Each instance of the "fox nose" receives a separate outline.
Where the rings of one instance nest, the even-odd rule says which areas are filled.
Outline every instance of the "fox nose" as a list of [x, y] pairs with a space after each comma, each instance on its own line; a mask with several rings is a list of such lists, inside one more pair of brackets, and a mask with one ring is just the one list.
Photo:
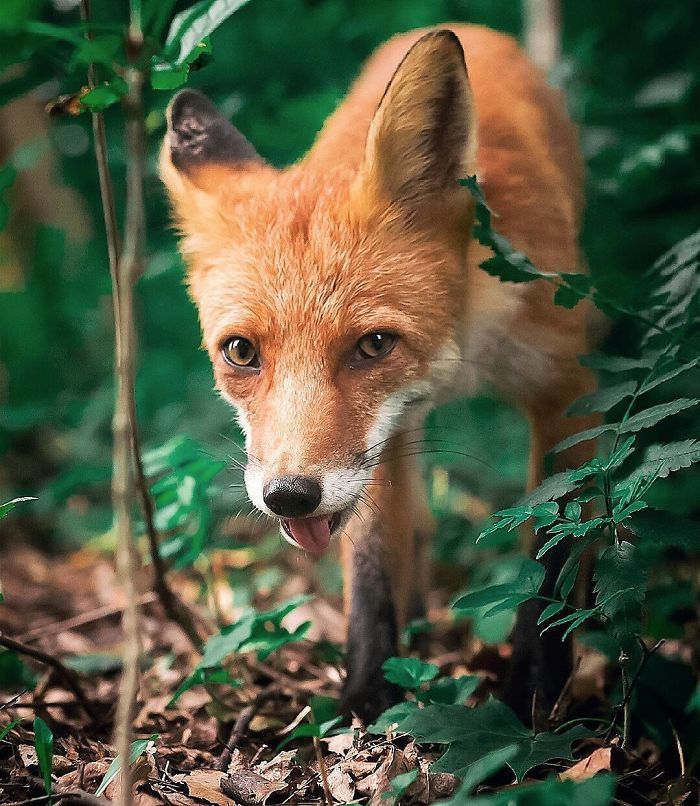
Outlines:
[[267, 507], [278, 516], [285, 518], [293, 518], [309, 516], [321, 503], [322, 493], [320, 484], [312, 478], [301, 476], [287, 476], [271, 480], [266, 484], [263, 490], [263, 499]]

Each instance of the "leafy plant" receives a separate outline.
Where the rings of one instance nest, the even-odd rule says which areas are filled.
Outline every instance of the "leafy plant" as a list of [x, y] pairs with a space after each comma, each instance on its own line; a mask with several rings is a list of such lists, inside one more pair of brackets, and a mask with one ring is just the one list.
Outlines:
[[52, 785], [51, 777], [52, 773], [53, 749], [53, 734], [44, 720], [37, 715], [34, 720], [34, 744], [38, 762], [49, 804], [51, 803]]
[[230, 677], [223, 665], [230, 655], [255, 651], [261, 660], [266, 658], [273, 652], [286, 644], [301, 640], [309, 629], [310, 622], [304, 622], [291, 632], [281, 625], [282, 620], [295, 609], [309, 601], [313, 597], [307, 596], [298, 596], [267, 611], [259, 612], [251, 609], [235, 622], [225, 627], [207, 641], [200, 661], [191, 675], [183, 681], [170, 702], [170, 706], [174, 705], [181, 695], [195, 685], [209, 683], [222, 683], [230, 685], [238, 685], [239, 681]]
[[[588, 298], [604, 311], [633, 318], [642, 330], [642, 350], [638, 357], [610, 356], [581, 357], [582, 364], [600, 371], [603, 378], [601, 389], [574, 402], [569, 414], [599, 412], [608, 415], [608, 421], [562, 440], [553, 450], [560, 451], [592, 438], [609, 438], [607, 453], [570, 470], [551, 476], [517, 506], [495, 513], [493, 523], [482, 531], [479, 540], [532, 521], [534, 531], [545, 530], [548, 537], [537, 554], [537, 560], [563, 541], [568, 541], [569, 556], [555, 584], [555, 599], [538, 595], [545, 571], [535, 560], [525, 563], [522, 573], [512, 583], [490, 586], [457, 599], [454, 607], [465, 610], [493, 604], [487, 615], [493, 615], [535, 597], [549, 602], [539, 619], [543, 632], [559, 626], [564, 638], [590, 618], [601, 620], [618, 643], [620, 658], [642, 664], [639, 649], [643, 605], [649, 577], [649, 559], [661, 546], [687, 548], [686, 527], [673, 513], [651, 511], [650, 494], [655, 481], [700, 461], [697, 440], [687, 439], [641, 447], [638, 434], [698, 405], [700, 399], [681, 397], [650, 405], [646, 402], [651, 391], [658, 396], [673, 379], [698, 367], [700, 279], [697, 269], [700, 252], [700, 231], [677, 245], [654, 265], [651, 276], [656, 285], [654, 294], [637, 307], [600, 290], [589, 276], [542, 272], [492, 228], [492, 214], [474, 177], [463, 182], [475, 198], [477, 222], [475, 236], [495, 254], [481, 266], [507, 283], [544, 280], [556, 286], [555, 302], [569, 308]], [[580, 609], [570, 600], [585, 548], [602, 539], [607, 547], [600, 553], [595, 570], [595, 605]], [[648, 528], [649, 514], [661, 528], [654, 532]], [[563, 508], [557, 501], [565, 494], [569, 500]], [[637, 543], [625, 537], [631, 531]]]
[[[129, 765], [134, 765], [140, 756], [159, 738], [159, 734], [153, 734], [146, 739], [135, 740], [131, 745], [129, 756]], [[122, 760], [119, 755], [113, 759], [95, 793], [96, 797], [101, 796], [115, 777], [119, 774], [122, 764]]]

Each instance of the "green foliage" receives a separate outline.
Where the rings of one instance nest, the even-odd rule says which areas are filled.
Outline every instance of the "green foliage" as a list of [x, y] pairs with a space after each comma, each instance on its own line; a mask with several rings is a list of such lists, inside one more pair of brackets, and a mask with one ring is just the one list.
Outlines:
[[407, 689], [417, 689], [424, 683], [431, 682], [439, 673], [439, 669], [436, 665], [424, 662], [416, 658], [410, 657], [393, 657], [386, 660], [382, 666], [385, 678], [389, 681]]
[[49, 797], [49, 804], [51, 803], [52, 783], [51, 779], [53, 754], [53, 734], [44, 720], [37, 715], [34, 720], [34, 745], [37, 756], [39, 768], [43, 780], [46, 793]]
[[613, 775], [599, 774], [580, 783], [568, 780], [562, 781], [555, 775], [542, 782], [515, 788], [511, 788], [492, 794], [485, 794], [472, 798], [467, 796], [467, 789], [464, 785], [450, 798], [436, 802], [442, 806], [606, 806], [613, 801], [615, 790], [615, 779]]
[[[95, 793], [96, 798], [101, 796], [105, 791], [111, 782], [120, 772], [122, 765], [122, 760], [119, 755], [113, 759]], [[150, 745], [158, 740], [159, 734], [152, 734], [149, 738], [136, 740], [132, 742], [129, 755], [129, 765], [133, 766], [141, 755], [147, 750]]]
[[192, 439], [182, 436], [178, 436], [144, 455], [144, 470], [148, 478], [152, 480], [151, 491], [156, 510], [155, 524], [158, 531], [172, 534], [161, 546], [161, 553], [166, 558], [173, 558], [175, 568], [193, 564], [206, 548], [212, 525], [212, 509], [210, 503], [210, 490], [213, 479], [226, 467], [226, 463], [207, 456], [203, 448]]
[[[495, 585], [462, 596], [454, 602], [453, 607], [461, 611], [468, 611], [489, 605], [494, 605], [484, 615], [494, 615], [505, 609], [512, 609], [524, 602], [536, 596], [545, 578], [545, 569], [540, 563], [524, 558], [521, 570], [518, 576], [510, 583]], [[526, 506], [515, 518], [520, 524], [532, 516], [532, 509]], [[511, 515], [507, 514], [505, 519], [510, 519]]]
[[313, 598], [309, 596], [298, 596], [267, 611], [257, 612], [252, 608], [234, 623], [225, 627], [207, 641], [200, 661], [192, 673], [179, 686], [170, 702], [169, 707], [174, 705], [184, 692], [195, 686], [213, 683], [235, 686], [240, 685], [240, 680], [231, 677], [223, 665], [230, 655], [256, 651], [259, 659], [263, 660], [276, 650], [285, 645], [302, 639], [310, 627], [310, 622], [304, 622], [291, 632], [280, 624], [286, 616], [301, 605]]
[[513, 745], [517, 749], [505, 762], [520, 782], [530, 769], [556, 758], [573, 758], [571, 747], [573, 742], [591, 735], [588, 730], [578, 725], [559, 733], [536, 733], [524, 726], [507, 706], [495, 699], [490, 699], [485, 704], [472, 708], [456, 705], [429, 705], [421, 709], [416, 709], [400, 722], [398, 729], [410, 735], [419, 742], [449, 745], [447, 750], [433, 766], [433, 772], [449, 772], [462, 777], [468, 774], [471, 767], [485, 756]]

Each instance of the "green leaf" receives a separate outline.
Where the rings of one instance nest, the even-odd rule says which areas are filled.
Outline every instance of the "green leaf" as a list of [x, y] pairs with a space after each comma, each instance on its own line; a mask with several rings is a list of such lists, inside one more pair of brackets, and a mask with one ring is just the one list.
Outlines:
[[20, 691], [33, 688], [36, 684], [37, 680], [36, 675], [25, 664], [21, 657], [12, 651], [2, 649], [0, 652], [0, 689], [7, 691]]
[[473, 610], [491, 604], [495, 604], [511, 598], [519, 598], [520, 603], [536, 596], [545, 578], [545, 569], [539, 562], [526, 558], [516, 579], [511, 582], [490, 586], [478, 591], [462, 596], [455, 601], [452, 607], [459, 610]]
[[80, 98], [80, 104], [91, 111], [96, 112], [101, 111], [118, 102], [127, 94], [128, 89], [125, 81], [120, 78], [116, 78], [111, 81], [102, 83], [91, 90]]
[[418, 709], [418, 703], [414, 701], [407, 701], [396, 704], [387, 709], [377, 718], [375, 722], [367, 726], [367, 732], [374, 734], [384, 734], [391, 730], [393, 733], [409, 715]]
[[700, 365], [700, 356], [688, 362], [673, 368], [659, 375], [653, 375], [643, 381], [640, 392], [644, 393], [675, 378], [681, 374]]
[[567, 410], [566, 415], [582, 415], [589, 414], [593, 412], [606, 412], [625, 399], [633, 395], [637, 388], [637, 381], [626, 381], [597, 391], [577, 399]]
[[473, 694], [482, 682], [482, 678], [476, 675], [463, 675], [456, 678], [444, 677], [435, 680], [425, 692], [417, 692], [416, 696], [421, 702], [439, 704], [454, 704], [463, 705], [467, 699]]
[[171, 23], [166, 40], [165, 47], [166, 58], [177, 64], [185, 62], [200, 41], [215, 31], [224, 21], [245, 4], [249, 0], [201, 0], [176, 15]]
[[19, 497], [0, 505], [0, 519], [4, 518], [12, 511], [16, 508], [17, 504], [28, 501], [38, 500], [33, 497]]
[[463, 785], [450, 799], [435, 801], [438, 806], [607, 806], [612, 803], [615, 791], [616, 781], [613, 775], [600, 773], [580, 783], [568, 780], [561, 781], [558, 776], [552, 776], [541, 782], [515, 787], [507, 787], [498, 792], [483, 794], [473, 797], [468, 797], [468, 789]]
[[642, 369], [651, 369], [657, 361], [657, 357], [646, 355], [639, 358], [631, 358], [601, 354], [592, 354], [579, 357], [579, 362], [584, 366], [594, 369], [607, 371], [613, 373]]
[[395, 804], [406, 792], [413, 782], [417, 779], [419, 772], [418, 767], [407, 772], [395, 776], [390, 782], [388, 791], [382, 793], [381, 798], [382, 801], [388, 800]]
[[620, 424], [612, 423], [593, 427], [577, 433], [566, 438], [558, 443], [552, 450], [555, 452], [560, 452], [568, 449], [582, 442], [597, 438], [603, 434], [614, 430]]
[[665, 419], [676, 414], [695, 406], [700, 403], [700, 399], [679, 398], [670, 402], [656, 405], [639, 412], [621, 424], [620, 429], [620, 433], [625, 433], [636, 432], [653, 426]]
[[[147, 739], [142, 739], [132, 742], [129, 755], [129, 765], [132, 766], [136, 761], [146, 750], [151, 743], [156, 742], [160, 735], [154, 733]], [[110, 783], [117, 775], [120, 771], [122, 763], [120, 756], [117, 756], [111, 763], [95, 793], [95, 797], [100, 797], [104, 792]]]
[[252, 610], [242, 616], [237, 622], [222, 629], [219, 633], [208, 640], [205, 646], [202, 658], [197, 668], [204, 669], [218, 668], [227, 657], [235, 652], [257, 651], [260, 658], [264, 659], [273, 651], [284, 645], [301, 639], [309, 629], [309, 622], [302, 623], [292, 633], [280, 625], [285, 616], [314, 597], [304, 595], [293, 598], [268, 611], [258, 612]]
[[432, 767], [432, 772], [448, 772], [460, 776], [465, 775], [471, 766], [488, 754], [511, 745], [516, 745], [516, 754], [507, 761], [519, 782], [531, 768], [558, 758], [572, 759], [571, 746], [573, 742], [591, 735], [590, 731], [578, 725], [560, 734], [544, 733], [537, 734], [524, 726], [506, 705], [492, 698], [483, 705], [471, 708], [455, 705], [430, 705], [409, 715], [399, 726], [401, 731], [407, 733], [419, 742], [426, 743], [449, 744], [448, 750]]
[[538, 626], [542, 624], [559, 613], [567, 604], [563, 602], [552, 602], [544, 608], [537, 621]]
[[[301, 738], [323, 738], [329, 735], [330, 731], [341, 723], [343, 719], [343, 716], [338, 716], [319, 724], [314, 723], [310, 724], [303, 724], [298, 726], [277, 746], [276, 751], [278, 751], [294, 740]], [[341, 731], [334, 731], [334, 733], [343, 733], [347, 731], [343, 730]]]
[[46, 793], [49, 797], [49, 804], [51, 803], [52, 781], [51, 782], [53, 751], [53, 734], [44, 720], [37, 715], [34, 720], [34, 746], [36, 751], [39, 767], [43, 780]]
[[176, 690], [166, 707], [171, 708], [175, 706], [177, 702], [184, 693], [197, 685], [220, 684], [225, 684], [232, 688], [236, 688], [242, 685], [242, 681], [237, 678], [232, 678], [230, 674], [227, 670], [220, 668], [197, 668], [192, 674], [183, 680]]
[[422, 684], [433, 680], [439, 673], [439, 667], [433, 664], [424, 662], [416, 658], [410, 657], [392, 657], [383, 662], [382, 669], [386, 680], [407, 689], [418, 689]]
[[512, 744], [492, 751], [470, 765], [462, 777], [461, 785], [450, 799], [437, 801], [438, 803], [451, 806], [461, 806], [466, 798], [477, 786], [485, 781], [501, 769], [518, 754], [518, 744]]
[[15, 727], [20, 723], [19, 719], [14, 720], [3, 727], [0, 731], [0, 741], [4, 740], [13, 729]]
[[700, 462], [700, 440], [688, 439], [669, 443], [652, 445], [646, 449], [644, 460], [629, 477], [628, 482], [638, 478], [654, 477], [659, 478], [666, 478], [671, 473], [690, 466], [695, 463]]
[[596, 607], [612, 621], [615, 634], [631, 634], [638, 630], [641, 616], [641, 605], [645, 597], [647, 581], [646, 567], [642, 557], [633, 544], [627, 541], [622, 541], [607, 548], [599, 558], [594, 575], [596, 600]]

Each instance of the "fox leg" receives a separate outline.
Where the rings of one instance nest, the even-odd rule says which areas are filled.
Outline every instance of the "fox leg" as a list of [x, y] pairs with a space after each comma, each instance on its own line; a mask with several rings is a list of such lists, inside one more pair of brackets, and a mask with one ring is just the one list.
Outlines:
[[[520, 606], [512, 636], [513, 652], [506, 688], [506, 700], [522, 719], [528, 721], [534, 718], [538, 728], [545, 726], [547, 717], [560, 695], [572, 671], [572, 636], [562, 642], [563, 629], [553, 629], [540, 636], [541, 627], [536, 623], [547, 603], [532, 599]], [[546, 475], [544, 471], [545, 456], [557, 443], [568, 436], [593, 426], [599, 422], [598, 417], [566, 417], [564, 413], [571, 401], [595, 388], [595, 378], [586, 370], [580, 369], [575, 383], [571, 383], [564, 394], [544, 405], [530, 408], [531, 440], [528, 489], [535, 489]], [[565, 540], [544, 555], [541, 560], [546, 572], [540, 594], [552, 598], [557, 580], [570, 551]], [[591, 459], [595, 453], [595, 443], [589, 440], [553, 456], [553, 473], [576, 467]], [[551, 536], [545, 529], [535, 534], [528, 533], [528, 553], [533, 557]], [[566, 502], [565, 498], [558, 502], [563, 507]]]
[[417, 557], [427, 542], [426, 521], [416, 522], [418, 491], [414, 487], [418, 473], [411, 457], [406, 458], [401, 436], [392, 439], [361, 507], [346, 531], [342, 541], [345, 611], [348, 625], [347, 644], [347, 677], [343, 695], [344, 709], [369, 720], [402, 697], [402, 690], [384, 680], [382, 665], [386, 659], [399, 653], [399, 634], [407, 620], [424, 611], [425, 586], [427, 579], [426, 557]]

